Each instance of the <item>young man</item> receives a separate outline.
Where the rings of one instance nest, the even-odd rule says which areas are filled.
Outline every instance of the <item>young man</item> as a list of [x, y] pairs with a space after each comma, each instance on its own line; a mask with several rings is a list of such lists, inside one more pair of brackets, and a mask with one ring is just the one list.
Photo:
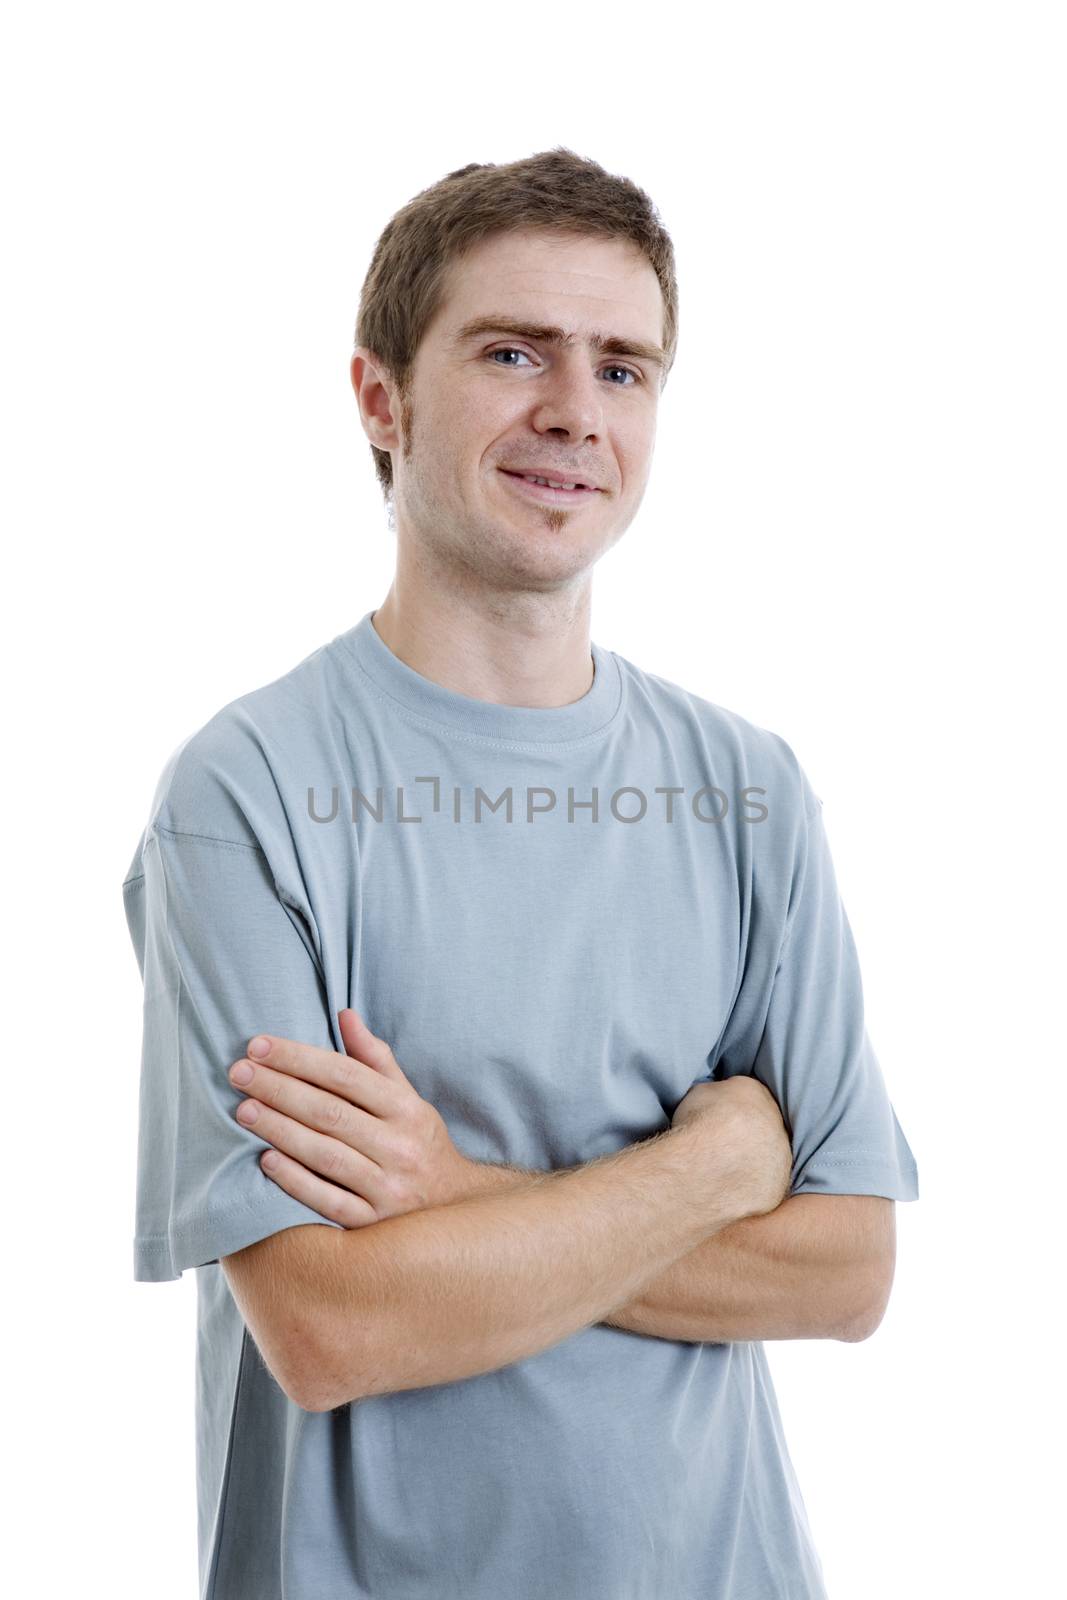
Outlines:
[[642, 191], [562, 148], [507, 166], [466, 167], [418, 196], [383, 231], [363, 291], [351, 377], [397, 539], [396, 575], [384, 603], [273, 682], [225, 706], [168, 761], [123, 892], [145, 988], [135, 1275], [145, 1281], [198, 1272], [197, 1434], [201, 1595], [233, 1600], [684, 1600], [809, 1600], [826, 1594], [764, 1356], [763, 1339], [867, 1337], [883, 1315], [894, 1268], [893, 1201], [917, 1199], [917, 1170], [865, 1031], [857, 954], [837, 892], [817, 797], [785, 741], [603, 649], [589, 638], [592, 570], [637, 514], [652, 463], [658, 397], [677, 345], [677, 295], [670, 241]]

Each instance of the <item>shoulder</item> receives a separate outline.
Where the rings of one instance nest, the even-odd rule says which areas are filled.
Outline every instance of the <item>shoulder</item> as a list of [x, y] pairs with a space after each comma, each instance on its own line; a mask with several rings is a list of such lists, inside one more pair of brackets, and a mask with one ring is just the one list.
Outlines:
[[781, 735], [666, 678], [643, 669], [623, 657], [615, 656], [626, 679], [630, 704], [639, 718], [643, 712], [664, 734], [677, 754], [695, 750], [710, 782], [723, 787], [763, 789], [768, 797], [766, 803], [784, 821], [794, 823], [802, 830], [821, 804], [791, 743]]
[[260, 846], [265, 830], [286, 829], [286, 793], [314, 750], [321, 746], [337, 688], [332, 683], [336, 639], [311, 653], [282, 675], [224, 704], [212, 717], [181, 740], [168, 757], [155, 785], [147, 832], [193, 835], [239, 845]]

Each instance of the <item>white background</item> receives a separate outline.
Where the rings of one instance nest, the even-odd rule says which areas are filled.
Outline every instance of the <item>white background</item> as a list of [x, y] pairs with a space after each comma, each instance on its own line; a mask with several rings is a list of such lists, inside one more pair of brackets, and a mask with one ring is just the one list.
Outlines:
[[410, 9], [229, 4], [16, 6], [3, 29], [4, 418], [8, 539], [4, 643], [12, 760], [5, 789], [13, 1044], [7, 1056], [7, 1458], [17, 1469], [7, 1550], [30, 1565], [17, 1594], [195, 1595], [194, 1282], [134, 1284], [132, 1246], [141, 989], [119, 892], [163, 764], [175, 746], [229, 700], [277, 676], [384, 600], [395, 552], [347, 373], [360, 286], [378, 233], [395, 209], [454, 167], [566, 145], [645, 187], [674, 238], [680, 277], [680, 352], [662, 400], [653, 479], [636, 521], [596, 571], [592, 635], [604, 646], [787, 737], [819, 794], [864, 972], [869, 1028], [920, 1174], [920, 1203], [897, 1205], [898, 1267], [889, 1312], [871, 1341], [768, 1344], [789, 1443], [833, 1600], [1049, 1594], [1061, 1549], [1062, 1289], [1062, 737], [1055, 578], [1065, 534], [1064, 53], [1056, 5], [936, 3], [710, 6], [687, 22], [681, 7]]

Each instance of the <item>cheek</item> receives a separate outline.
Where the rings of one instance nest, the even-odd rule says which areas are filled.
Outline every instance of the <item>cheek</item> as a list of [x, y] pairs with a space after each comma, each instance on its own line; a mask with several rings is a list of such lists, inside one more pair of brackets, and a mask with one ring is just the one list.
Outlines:
[[502, 390], [493, 391], [492, 386], [472, 384], [450, 389], [442, 389], [436, 399], [436, 420], [443, 434], [484, 442], [491, 441], [507, 425], [516, 408], [505, 405]]
[[619, 441], [616, 452], [617, 463], [626, 490], [645, 486], [651, 470], [655, 441], [655, 427], [651, 426]]
[[509, 441], [528, 437], [530, 431], [528, 398], [519, 391], [520, 386], [488, 383], [476, 384], [450, 393], [446, 414], [442, 416], [442, 426], [465, 444], [468, 453], [483, 462], [487, 458], [495, 460], [503, 453]]

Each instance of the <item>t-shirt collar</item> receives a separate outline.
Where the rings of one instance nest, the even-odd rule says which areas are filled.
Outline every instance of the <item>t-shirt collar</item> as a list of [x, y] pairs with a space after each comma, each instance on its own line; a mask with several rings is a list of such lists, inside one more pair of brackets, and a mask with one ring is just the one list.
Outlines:
[[373, 610], [340, 638], [354, 656], [360, 667], [381, 691], [418, 718], [473, 735], [529, 744], [558, 744], [584, 738], [605, 728], [617, 713], [621, 699], [621, 676], [615, 655], [590, 641], [595, 675], [587, 694], [569, 704], [553, 707], [523, 707], [497, 703], [455, 692], [418, 673], [393, 653], [372, 624]]

